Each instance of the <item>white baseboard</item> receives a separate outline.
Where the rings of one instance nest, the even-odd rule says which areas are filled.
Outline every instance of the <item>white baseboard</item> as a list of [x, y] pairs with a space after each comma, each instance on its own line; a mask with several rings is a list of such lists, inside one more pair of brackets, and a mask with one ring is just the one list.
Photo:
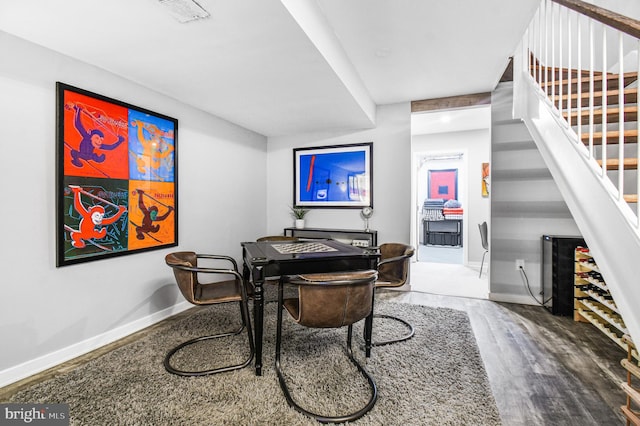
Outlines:
[[183, 302], [177, 304], [127, 324], [80, 342], [4, 370], [0, 372], [0, 388], [46, 370], [57, 365], [92, 351], [145, 328], [194, 306], [184, 300]]
[[518, 295], [499, 293], [489, 293], [489, 300], [499, 302], [511, 303], [537, 306], [541, 306], [529, 296], [525, 295]]

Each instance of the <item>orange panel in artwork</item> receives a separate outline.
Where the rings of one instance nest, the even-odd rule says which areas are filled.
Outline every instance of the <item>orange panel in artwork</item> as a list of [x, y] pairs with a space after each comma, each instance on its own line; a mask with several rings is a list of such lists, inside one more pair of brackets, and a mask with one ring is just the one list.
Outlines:
[[136, 180], [130, 180], [129, 185], [129, 237], [128, 246], [130, 250], [174, 243], [175, 227], [175, 187], [173, 182], [159, 182]]

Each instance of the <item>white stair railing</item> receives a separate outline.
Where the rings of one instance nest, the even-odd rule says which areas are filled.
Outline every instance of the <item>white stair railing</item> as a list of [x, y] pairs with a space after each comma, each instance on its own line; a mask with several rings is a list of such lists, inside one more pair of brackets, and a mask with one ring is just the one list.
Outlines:
[[[640, 87], [637, 76], [640, 69], [640, 22], [602, 9], [592, 14], [596, 19], [574, 10], [574, 6], [582, 2], [574, 0], [542, 0], [539, 9], [530, 24], [523, 40], [525, 66], [557, 118], [565, 128], [579, 153], [586, 158], [636, 230], [640, 234], [640, 205], [637, 194], [640, 190], [640, 173], [636, 173], [636, 180], [625, 179], [625, 169], [637, 169], [640, 156], [638, 145], [638, 134], [640, 130], [637, 101], [640, 97]], [[624, 21], [624, 25], [618, 25], [620, 18]], [[609, 123], [609, 117], [617, 120]], [[630, 152], [636, 157], [630, 159]], [[632, 105], [628, 99], [634, 99]]]

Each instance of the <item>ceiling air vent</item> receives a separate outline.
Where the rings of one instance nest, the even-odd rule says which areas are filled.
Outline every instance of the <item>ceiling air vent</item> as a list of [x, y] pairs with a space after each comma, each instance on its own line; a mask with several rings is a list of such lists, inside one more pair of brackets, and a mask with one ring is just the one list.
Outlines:
[[192, 0], [159, 0], [160, 4], [166, 7], [172, 16], [181, 23], [183, 23], [206, 18], [210, 16], [209, 12], [202, 8], [199, 4]]

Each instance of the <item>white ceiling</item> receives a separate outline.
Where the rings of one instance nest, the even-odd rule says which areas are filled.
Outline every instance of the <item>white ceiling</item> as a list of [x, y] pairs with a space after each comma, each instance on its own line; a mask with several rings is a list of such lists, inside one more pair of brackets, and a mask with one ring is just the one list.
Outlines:
[[[212, 15], [207, 19], [180, 24], [156, 0], [0, 0], [0, 30], [7, 32], [112, 72], [156, 91], [267, 136], [275, 136], [321, 131], [367, 128], [375, 126], [375, 105], [492, 91], [495, 87], [537, 6], [537, 0], [197, 0]], [[2, 60], [13, 60], [4, 54]]]
[[464, 131], [484, 129], [489, 129], [491, 125], [491, 108], [490, 104], [471, 108], [443, 110], [429, 112], [415, 113], [411, 115], [411, 135], [419, 135], [441, 133], [446, 133], [454, 131]]

